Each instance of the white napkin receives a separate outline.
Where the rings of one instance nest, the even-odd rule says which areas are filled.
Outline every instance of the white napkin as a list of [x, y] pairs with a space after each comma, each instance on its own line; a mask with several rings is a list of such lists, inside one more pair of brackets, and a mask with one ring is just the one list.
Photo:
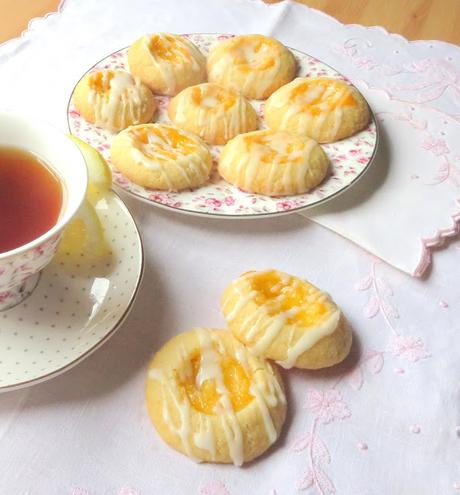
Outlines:
[[335, 200], [302, 214], [351, 240], [371, 253], [398, 268], [415, 276], [421, 276], [431, 263], [431, 248], [440, 246], [446, 237], [458, 234], [460, 217], [460, 194], [458, 188], [460, 184], [460, 146], [458, 138], [459, 124], [448, 120], [444, 114], [418, 105], [411, 105], [392, 99], [383, 91], [371, 90], [362, 81], [356, 85], [368, 97], [380, 125], [380, 140], [378, 153], [368, 172], [356, 185]]

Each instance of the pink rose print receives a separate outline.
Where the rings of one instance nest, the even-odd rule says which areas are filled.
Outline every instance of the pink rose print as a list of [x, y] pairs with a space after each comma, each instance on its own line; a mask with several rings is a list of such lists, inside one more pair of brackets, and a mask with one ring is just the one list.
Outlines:
[[69, 115], [73, 118], [79, 118], [80, 116], [79, 112], [77, 110], [73, 109], [69, 111]]
[[293, 202], [289, 200], [285, 200], [285, 201], [278, 202], [277, 205], [278, 210], [288, 211], [294, 207], [294, 203]]
[[114, 174], [114, 179], [118, 185], [122, 186], [120, 187], [125, 187], [129, 185], [130, 183], [129, 179], [118, 173], [116, 174]]
[[208, 198], [203, 202], [208, 206], [213, 206], [215, 210], [216, 209], [220, 208], [222, 206], [222, 202], [220, 200], [213, 198]]
[[350, 412], [347, 406], [342, 399], [341, 393], [337, 390], [331, 389], [323, 391], [318, 389], [309, 389], [307, 392], [307, 397], [305, 407], [317, 417], [322, 424], [328, 424], [338, 419], [342, 420], [350, 416]]
[[402, 357], [413, 363], [431, 356], [425, 349], [423, 341], [419, 337], [413, 336], [403, 336], [400, 335], [390, 338], [389, 350], [393, 355]]
[[148, 196], [148, 199], [174, 208], [180, 208], [182, 204], [180, 201], [176, 201], [172, 198], [166, 195], [159, 194], [157, 193], [153, 193]]
[[5, 301], [10, 297], [10, 293], [9, 291], [5, 291], [0, 293], [0, 303], [4, 302]]
[[230, 196], [226, 196], [224, 200], [225, 205], [230, 206], [234, 205], [235, 204], [235, 200], [234, 197]]

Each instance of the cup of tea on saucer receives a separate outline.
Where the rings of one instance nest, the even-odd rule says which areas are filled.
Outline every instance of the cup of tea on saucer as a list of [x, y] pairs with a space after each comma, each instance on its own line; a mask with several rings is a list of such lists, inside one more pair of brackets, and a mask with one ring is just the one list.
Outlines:
[[85, 160], [77, 146], [61, 132], [50, 125], [13, 112], [0, 112], [0, 311], [4, 311], [18, 304], [33, 291], [38, 282], [40, 272], [51, 260], [56, 251], [63, 229], [76, 213], [85, 197], [88, 179]]

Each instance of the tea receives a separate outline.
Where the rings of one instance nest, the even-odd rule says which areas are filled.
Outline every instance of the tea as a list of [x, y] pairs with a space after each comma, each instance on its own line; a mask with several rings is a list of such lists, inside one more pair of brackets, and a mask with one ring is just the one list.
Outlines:
[[39, 237], [53, 227], [57, 222], [61, 210], [63, 199], [63, 192], [60, 180], [39, 157], [28, 151], [13, 147], [0, 146], [0, 253], [14, 249], [27, 243]]

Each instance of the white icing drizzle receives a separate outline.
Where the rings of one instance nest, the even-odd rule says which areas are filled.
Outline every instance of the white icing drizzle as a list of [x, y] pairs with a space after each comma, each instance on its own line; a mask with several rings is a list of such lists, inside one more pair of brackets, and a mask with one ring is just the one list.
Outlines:
[[215, 435], [211, 418], [204, 414], [199, 415], [200, 421], [200, 429], [198, 432], [194, 432], [193, 437], [193, 441], [195, 445], [199, 448], [209, 452], [212, 461], [216, 461], [216, 442]]
[[161, 370], [155, 368], [151, 368], [148, 373], [148, 375], [149, 379], [154, 380], [160, 381], [161, 382], [164, 378], [164, 376]]
[[[254, 87], [258, 87], [257, 92], [263, 94], [271, 85], [281, 70], [281, 66], [279, 48], [263, 42], [259, 51], [255, 52], [255, 46], [261, 42], [259, 38], [253, 39], [249, 38], [243, 42], [237, 47], [233, 47], [235, 39], [228, 43], [224, 43], [211, 52], [208, 59], [208, 64], [209, 78], [229, 87], [233, 87], [233, 81], [241, 78], [242, 74], [241, 68], [234, 62], [235, 54], [242, 55], [250, 69], [244, 72], [244, 82], [242, 87], [238, 88], [243, 94], [254, 91]], [[267, 59], [271, 60], [273, 64], [266, 68], [258, 67]]]
[[251, 290], [246, 294], [243, 295], [241, 292], [239, 292], [237, 287], [235, 283], [235, 290], [238, 290], [239, 297], [232, 309], [228, 312], [227, 317], [228, 321], [232, 321], [246, 304], [252, 300], [256, 294], [256, 292]]
[[254, 396], [257, 403], [263, 419], [265, 430], [268, 436], [270, 443], [273, 443], [277, 437], [277, 433], [267, 405], [266, 400], [259, 387], [256, 381], [251, 382], [250, 391], [253, 396]]
[[333, 315], [328, 316], [317, 324], [314, 329], [310, 329], [302, 334], [294, 344], [288, 347], [286, 360], [276, 362], [286, 369], [292, 368], [299, 357], [300, 356], [322, 338], [333, 333], [336, 329], [340, 318], [340, 311], [338, 310], [331, 314]]
[[238, 466], [242, 465], [244, 459], [243, 450], [243, 440], [241, 428], [237, 417], [233, 409], [229, 392], [224, 383], [221, 366], [220, 365], [221, 357], [216, 351], [213, 344], [213, 337], [211, 333], [203, 329], [195, 329], [200, 341], [201, 358], [199, 375], [197, 377], [197, 382], [202, 383], [198, 377], [203, 377], [203, 381], [210, 379], [215, 381], [216, 390], [220, 395], [219, 399], [215, 407], [215, 413], [218, 414], [225, 434], [230, 456], [234, 464]]
[[[179, 436], [185, 452], [193, 459], [192, 448], [192, 441], [195, 446], [208, 452], [212, 461], [217, 459], [217, 446], [213, 421], [219, 421], [224, 433], [230, 457], [235, 465], [239, 466], [244, 462], [243, 441], [243, 434], [237, 413], [233, 409], [229, 390], [225, 386], [221, 365], [221, 360], [226, 351], [223, 342], [216, 332], [205, 329], [198, 328], [194, 330], [199, 340], [200, 356], [200, 366], [196, 381], [196, 387], [200, 387], [206, 380], [213, 380], [219, 397], [213, 416], [198, 412], [199, 431], [191, 431], [191, 417], [192, 407], [186, 395], [182, 392], [176, 375], [166, 376], [162, 370], [151, 368], [148, 373], [148, 378], [158, 382], [163, 396], [162, 415], [164, 421], [173, 433]], [[266, 368], [261, 368], [259, 361], [248, 353], [242, 344], [235, 342], [234, 351], [235, 358], [251, 378], [250, 392], [254, 401], [249, 404], [256, 405], [260, 411], [268, 439], [272, 443], [277, 439], [277, 432], [270, 414], [270, 408], [280, 404], [286, 404], [285, 395], [270, 365], [266, 363]], [[187, 353], [184, 349], [180, 349], [181, 361], [187, 362]], [[178, 421], [174, 421], [169, 407], [174, 407]]]
[[[175, 123], [180, 126], [183, 126], [192, 118], [197, 128], [199, 136], [208, 141], [213, 142], [218, 138], [219, 134], [223, 133], [223, 139], [227, 141], [239, 134], [251, 130], [248, 117], [252, 115], [251, 109], [248, 102], [241, 95], [212, 84], [206, 83], [189, 88], [180, 93], [176, 98], [176, 102], [175, 113], [173, 118]], [[219, 91], [228, 98], [234, 98], [234, 103], [230, 106], [226, 102], [219, 101], [214, 95]], [[200, 93], [201, 102], [198, 106], [192, 99], [192, 92], [198, 89]]]
[[[162, 407], [162, 414], [163, 420], [171, 430], [175, 434], [179, 437], [185, 451], [188, 456], [197, 462], [201, 461], [193, 455], [189, 439], [191, 431], [190, 418], [190, 403], [186, 400], [182, 400], [179, 394], [179, 390], [177, 387], [167, 386], [169, 381], [164, 375], [161, 370], [155, 369], [150, 369], [148, 375], [149, 379], [159, 381], [161, 393], [163, 394]], [[175, 409], [179, 415], [179, 423], [176, 425], [171, 416], [168, 404], [169, 404], [168, 397], [170, 398]]]
[[[176, 190], [176, 176], [180, 175], [188, 186], [191, 188], [196, 181], [196, 177], [208, 176], [209, 172], [208, 165], [202, 156], [209, 153], [205, 145], [195, 138], [191, 144], [194, 149], [190, 151], [185, 150], [174, 143], [168, 134], [166, 126], [151, 124], [156, 128], [156, 133], [153, 131], [147, 133], [148, 143], [139, 143], [136, 137], [135, 130], [127, 129], [123, 135], [125, 140], [123, 145], [131, 148], [131, 156], [136, 163], [150, 170], [155, 170], [161, 173], [166, 183], [169, 190]], [[177, 132], [184, 133], [184, 131], [177, 129]], [[175, 155], [175, 158], [170, 157], [171, 153]], [[120, 134], [119, 139], [123, 139]]]
[[[142, 114], [144, 110], [144, 104], [142, 98], [142, 90], [141, 81], [137, 78], [124, 71], [101, 71], [101, 87], [109, 89], [100, 91], [90, 85], [88, 96], [88, 103], [94, 108], [95, 116], [95, 124], [99, 126], [111, 128], [123, 128], [129, 125], [140, 123]], [[90, 79], [95, 75], [89, 75]]]
[[[345, 83], [338, 87], [332, 84], [326, 79], [319, 84], [308, 87], [304, 92], [299, 94], [294, 99], [293, 92], [306, 83], [307, 79], [297, 78], [271, 95], [266, 104], [266, 111], [268, 116], [272, 108], [283, 112], [280, 123], [277, 128], [281, 130], [295, 129], [299, 134], [306, 134], [315, 139], [319, 139], [326, 121], [330, 122], [332, 117], [332, 128], [330, 132], [331, 136], [336, 135], [343, 121], [343, 112], [342, 103], [350, 94], [352, 88]], [[304, 110], [309, 104], [319, 98], [319, 102], [313, 104], [321, 111], [316, 115]]]
[[[160, 73], [166, 88], [165, 92], [171, 95], [175, 93], [183, 75], [183, 71], [185, 70], [197, 73], [203, 70], [204, 66], [204, 57], [197, 47], [187, 40], [179, 36], [165, 33], [157, 33], [154, 35], [147, 35], [143, 37], [142, 42], [150, 57], [152, 63]], [[157, 36], [162, 44], [167, 46], [167, 50], [172, 53], [172, 59], [165, 59], [150, 49], [151, 37]]]
[[[284, 329], [290, 329], [290, 336], [286, 359], [277, 363], [286, 368], [290, 368], [294, 366], [297, 359], [305, 352], [324, 337], [333, 333], [339, 323], [341, 312], [337, 309], [320, 317], [314, 326], [305, 328], [300, 337], [293, 344], [292, 340], [296, 327], [287, 320], [302, 311], [302, 306], [295, 307], [275, 315], [270, 315], [267, 308], [263, 305], [258, 305], [255, 301], [256, 291], [252, 289], [250, 279], [256, 274], [250, 273], [234, 281], [231, 286], [231, 295], [224, 304], [223, 309], [227, 319], [231, 323], [249, 303], [256, 305], [256, 310], [251, 311], [249, 315], [239, 323], [237, 333], [243, 337], [249, 349], [257, 355], [263, 355]], [[330, 300], [326, 293], [319, 291], [312, 286], [308, 289], [304, 304], [324, 303]], [[280, 276], [280, 283], [286, 285], [289, 281], [289, 275], [277, 272]], [[283, 292], [289, 288], [284, 286], [274, 301], [280, 301], [285, 297]], [[294, 285], [300, 283], [295, 279], [290, 283]], [[258, 272], [258, 275], [270, 272]]]
[[272, 343], [280, 333], [285, 325], [287, 319], [286, 315], [282, 314], [282, 315], [271, 317], [270, 322], [265, 328], [262, 334], [257, 339], [254, 343], [249, 346], [252, 351], [258, 355], [262, 354], [269, 348]]
[[[225, 174], [225, 170], [233, 170], [236, 177], [235, 184], [249, 191], [261, 168], [268, 168], [267, 179], [266, 183], [269, 188], [274, 189], [278, 178], [282, 187], [277, 186], [277, 191], [304, 191], [310, 184], [309, 180], [310, 160], [311, 154], [317, 143], [312, 140], [304, 141], [303, 146], [298, 147], [293, 151], [288, 151], [288, 146], [294, 142], [299, 146], [298, 137], [291, 137], [284, 133], [261, 131], [249, 134], [262, 133], [261, 142], [248, 142], [248, 134], [238, 136], [228, 144], [220, 159], [219, 167]], [[270, 162], [262, 161], [267, 154], [275, 152], [274, 156], [270, 158]], [[281, 178], [277, 173], [282, 170]], [[242, 152], [243, 146], [246, 152]]]

